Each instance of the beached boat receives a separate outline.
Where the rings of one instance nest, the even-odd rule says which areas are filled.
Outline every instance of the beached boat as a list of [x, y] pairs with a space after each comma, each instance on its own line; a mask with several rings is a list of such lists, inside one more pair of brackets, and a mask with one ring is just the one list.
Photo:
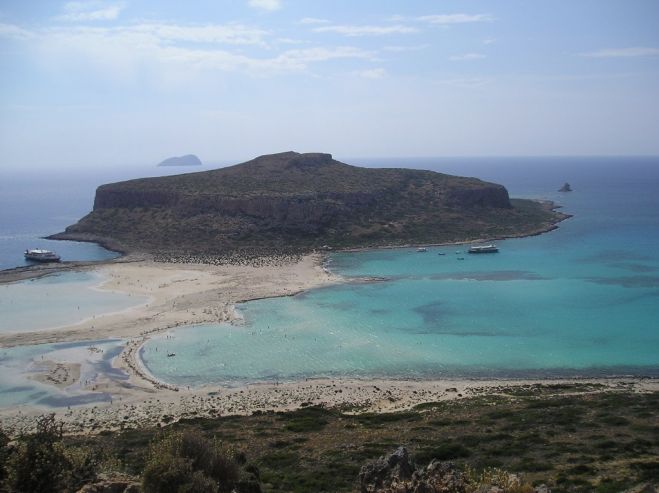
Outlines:
[[60, 262], [60, 257], [56, 253], [48, 250], [42, 249], [29, 249], [24, 252], [24, 256], [26, 260], [41, 262]]
[[498, 248], [496, 245], [492, 244], [487, 244], [489, 245], [485, 245], [473, 246], [468, 249], [468, 253], [472, 254], [485, 253], [494, 253], [498, 252]]

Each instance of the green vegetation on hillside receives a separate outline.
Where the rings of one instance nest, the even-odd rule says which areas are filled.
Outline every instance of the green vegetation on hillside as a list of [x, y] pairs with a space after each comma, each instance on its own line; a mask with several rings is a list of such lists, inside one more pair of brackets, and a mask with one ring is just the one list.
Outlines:
[[[102, 433], [96, 436], [71, 436], [52, 447], [68, 458], [74, 449], [79, 457], [92, 457], [92, 463], [79, 460], [75, 464], [93, 464], [106, 475], [127, 476], [144, 483], [158, 470], [176, 471], [181, 484], [211, 478], [230, 478], [225, 484], [242, 485], [238, 491], [255, 491], [257, 478], [264, 492], [349, 492], [358, 490], [358, 475], [362, 465], [394, 450], [400, 445], [406, 446], [421, 467], [434, 459], [454, 461], [459, 467], [479, 471], [499, 468], [520, 474], [526, 482], [548, 484], [553, 493], [581, 492], [614, 493], [645, 483], [658, 484], [659, 478], [659, 393], [602, 392], [597, 384], [533, 385], [503, 389], [499, 395], [482, 396], [453, 401], [422, 404], [409, 411], [387, 414], [353, 414], [347, 409], [342, 411], [311, 407], [284, 413], [265, 412], [250, 416], [187, 419], [167, 427]], [[25, 464], [26, 438], [10, 451], [0, 446], [0, 452], [9, 456], [4, 474], [14, 478], [16, 464]], [[65, 470], [67, 478], [73, 477], [70, 471], [86, 469], [79, 465]], [[204, 464], [196, 455], [196, 450], [204, 450]], [[213, 466], [214, 457], [221, 457], [219, 469]], [[213, 470], [222, 470], [222, 475], [213, 476]], [[184, 436], [189, 445], [181, 445]]]

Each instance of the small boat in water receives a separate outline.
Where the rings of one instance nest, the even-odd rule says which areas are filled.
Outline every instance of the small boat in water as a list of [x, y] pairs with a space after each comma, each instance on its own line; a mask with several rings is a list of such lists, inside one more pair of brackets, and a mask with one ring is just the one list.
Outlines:
[[427, 252], [427, 248], [421, 247], [419, 248], [417, 248], [417, 252], [421, 253], [426, 252]]
[[167, 355], [167, 357], [172, 357], [176, 356], [176, 353], [172, 352], [168, 352]]
[[493, 244], [489, 244], [487, 245], [473, 246], [468, 249], [468, 253], [472, 254], [485, 253], [494, 253], [498, 252], [498, 247]]
[[41, 262], [60, 262], [60, 257], [56, 253], [48, 250], [42, 249], [29, 249], [24, 252], [24, 256], [26, 260]]

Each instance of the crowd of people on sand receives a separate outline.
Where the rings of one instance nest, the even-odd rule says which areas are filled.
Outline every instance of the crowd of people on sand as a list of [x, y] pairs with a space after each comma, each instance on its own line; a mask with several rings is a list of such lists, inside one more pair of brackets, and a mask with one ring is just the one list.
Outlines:
[[302, 253], [297, 253], [285, 250], [272, 250], [267, 252], [259, 251], [231, 251], [220, 254], [189, 254], [163, 253], [155, 254], [153, 258], [155, 262], [183, 264], [203, 264], [220, 266], [221, 265], [233, 265], [259, 267], [272, 266], [280, 266], [287, 265], [299, 262], [303, 256]]

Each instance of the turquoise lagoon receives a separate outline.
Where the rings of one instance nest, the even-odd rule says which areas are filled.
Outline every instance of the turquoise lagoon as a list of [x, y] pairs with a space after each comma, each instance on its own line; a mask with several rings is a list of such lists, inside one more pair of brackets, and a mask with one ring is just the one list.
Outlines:
[[[427, 253], [417, 253], [414, 248], [333, 254], [328, 262], [331, 269], [347, 277], [377, 276], [386, 278], [381, 282], [368, 283], [356, 282], [310, 291], [299, 296], [246, 302], [238, 307], [244, 318], [244, 325], [217, 324], [180, 328], [148, 341], [141, 354], [145, 367], [160, 380], [179, 385], [232, 384], [257, 381], [349, 376], [354, 377], [422, 378], [451, 377], [528, 377], [594, 375], [659, 375], [659, 161], [655, 158], [595, 159], [564, 159], [482, 164], [463, 162], [461, 169], [441, 168], [457, 174], [472, 174], [506, 184], [512, 195], [554, 200], [575, 216], [561, 224], [558, 230], [539, 236], [498, 242], [501, 252], [489, 255], [466, 255], [464, 246], [429, 248]], [[554, 191], [567, 179], [576, 191], [565, 195]]]
[[83, 320], [113, 312], [124, 310], [147, 302], [147, 297], [128, 295], [130, 294], [97, 289], [104, 279], [103, 275], [95, 272], [66, 272], [35, 279], [0, 285], [0, 334], [47, 330], [57, 327], [79, 323]]

